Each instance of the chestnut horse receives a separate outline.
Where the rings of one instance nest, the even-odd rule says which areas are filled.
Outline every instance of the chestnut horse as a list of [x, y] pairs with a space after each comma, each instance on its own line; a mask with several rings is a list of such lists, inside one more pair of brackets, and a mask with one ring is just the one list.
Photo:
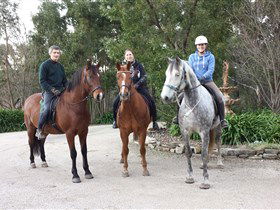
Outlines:
[[[79, 137], [83, 159], [83, 167], [85, 171], [85, 178], [89, 179], [93, 178], [92, 174], [89, 169], [87, 158], [87, 147], [86, 140], [88, 132], [88, 127], [90, 123], [90, 114], [87, 105], [87, 100], [91, 95], [97, 101], [102, 101], [104, 94], [100, 84], [99, 65], [92, 65], [91, 60], [87, 60], [87, 65], [74, 73], [71, 80], [68, 85], [67, 89], [60, 95], [56, 108], [56, 117], [55, 121], [57, 126], [61, 132], [52, 127], [50, 123], [46, 124], [43, 129], [43, 133], [47, 136], [49, 134], [58, 134], [65, 133], [68, 143], [70, 151], [70, 155], [72, 160], [72, 172], [73, 176], [72, 180], [75, 184], [81, 182], [80, 178], [77, 172], [76, 163], [77, 151], [76, 153], [74, 139], [77, 134]], [[24, 105], [24, 121], [27, 128], [28, 137], [29, 139], [31, 168], [36, 168], [34, 160], [34, 154], [41, 154], [42, 166], [44, 167], [48, 167], [45, 158], [45, 154], [44, 147], [45, 139], [39, 140], [35, 135], [38, 124], [40, 108], [41, 93], [36, 93], [27, 98]]]
[[149, 172], [147, 169], [146, 153], [145, 142], [147, 131], [148, 126], [151, 121], [150, 113], [149, 108], [142, 96], [139, 94], [132, 83], [133, 76], [137, 74], [137, 69], [132, 76], [130, 72], [131, 62], [126, 65], [122, 65], [118, 64], [116, 66], [118, 70], [116, 75], [119, 89], [119, 93], [121, 102], [117, 115], [117, 124], [120, 130], [120, 134], [122, 141], [122, 151], [121, 155], [122, 157], [121, 162], [124, 163], [122, 174], [124, 178], [129, 176], [128, 168], [128, 164], [127, 160], [129, 151], [128, 147], [129, 139], [129, 134], [133, 132], [138, 136], [142, 160], [143, 172], [143, 176], [149, 176]]

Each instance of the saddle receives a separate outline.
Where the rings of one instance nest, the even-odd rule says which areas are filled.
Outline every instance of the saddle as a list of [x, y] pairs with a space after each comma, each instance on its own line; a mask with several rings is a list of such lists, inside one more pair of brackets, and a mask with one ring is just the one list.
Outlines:
[[[61, 133], [63, 133], [59, 128], [56, 123], [55, 121], [56, 113], [56, 107], [58, 103], [59, 99], [59, 97], [55, 97], [51, 102], [50, 107], [51, 105], [50, 110], [51, 110], [47, 118], [46, 123], [50, 122], [51, 126]], [[44, 111], [44, 103], [43, 94], [42, 97], [40, 101], [40, 113]]]

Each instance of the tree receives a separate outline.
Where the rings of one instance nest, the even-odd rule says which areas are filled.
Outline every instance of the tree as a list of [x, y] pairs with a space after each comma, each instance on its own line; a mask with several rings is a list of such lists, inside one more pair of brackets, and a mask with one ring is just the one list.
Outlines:
[[279, 69], [280, 65], [280, 21], [279, 23], [280, 15], [280, 8], [279, 3], [273, 0], [262, 0], [250, 1], [248, 0], [243, 2], [241, 7], [232, 14], [235, 24], [234, 26], [236, 34], [232, 41], [232, 47], [231, 49], [233, 58], [232, 59], [237, 71], [236, 75], [238, 82], [246, 84], [246, 87], [253, 87], [259, 95], [261, 104], [267, 106], [276, 113], [280, 113], [280, 73]]
[[[11, 39], [16, 36], [19, 32], [18, 21], [18, 17], [16, 13], [17, 8], [17, 4], [13, 3], [12, 3], [8, 0], [2, 0], [0, 3], [0, 38], [3, 37], [5, 41], [5, 49], [2, 48], [3, 52], [4, 51], [2, 59], [1, 65], [5, 73], [5, 80], [7, 87], [8, 99], [9, 100], [4, 102], [5, 106], [7, 106], [11, 108], [15, 108], [13, 93], [12, 87], [12, 83], [10, 78], [10, 74], [13, 67], [11, 66], [13, 65], [10, 61], [9, 56], [10, 58], [10, 54], [13, 50], [12, 47], [10, 43]], [[1, 102], [2, 104], [3, 106], [3, 102]]]

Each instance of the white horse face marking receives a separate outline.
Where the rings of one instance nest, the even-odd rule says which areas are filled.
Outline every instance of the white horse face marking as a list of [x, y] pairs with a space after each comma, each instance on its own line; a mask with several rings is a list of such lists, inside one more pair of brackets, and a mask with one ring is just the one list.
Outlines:
[[167, 103], [172, 101], [174, 98], [176, 91], [175, 89], [181, 89], [181, 84], [180, 86], [183, 74], [182, 76], [182, 71], [181, 66], [177, 65], [174, 65], [174, 62], [170, 62], [166, 71], [165, 76], [166, 74], [166, 78], [161, 94], [162, 101]]
[[124, 95], [125, 91], [124, 93], [125, 89], [125, 85], [126, 75], [125, 73], [122, 73], [123, 80], [122, 81], [121, 94], [122, 94]]

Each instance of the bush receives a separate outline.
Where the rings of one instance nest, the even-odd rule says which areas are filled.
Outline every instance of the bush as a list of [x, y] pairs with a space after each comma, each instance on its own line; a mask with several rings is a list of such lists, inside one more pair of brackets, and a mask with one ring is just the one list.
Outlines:
[[[226, 117], [229, 123], [229, 128], [223, 129], [222, 136], [222, 140], [223, 144], [234, 145], [242, 144], [246, 143], [263, 142], [275, 144], [280, 144], [280, 115], [267, 110], [260, 111], [253, 111], [240, 114], [233, 115], [229, 115]], [[181, 133], [178, 125], [173, 124], [169, 126], [168, 130], [171, 136], [179, 136]], [[200, 138], [197, 133], [193, 133], [190, 138], [194, 140], [199, 140]]]
[[94, 120], [94, 124], [111, 124], [113, 121], [113, 114], [112, 112], [108, 112], [104, 114], [100, 116], [99, 116]]
[[267, 110], [261, 110], [263, 111], [247, 112], [242, 114], [227, 116], [227, 119], [229, 123], [229, 127], [223, 130], [222, 137], [223, 144], [238, 145], [236, 144], [252, 143], [257, 141], [259, 142], [276, 143], [280, 144], [280, 115]]
[[0, 109], [0, 133], [6, 132], [19, 131], [24, 130], [26, 129], [24, 123], [24, 115], [22, 110], [16, 110]]

